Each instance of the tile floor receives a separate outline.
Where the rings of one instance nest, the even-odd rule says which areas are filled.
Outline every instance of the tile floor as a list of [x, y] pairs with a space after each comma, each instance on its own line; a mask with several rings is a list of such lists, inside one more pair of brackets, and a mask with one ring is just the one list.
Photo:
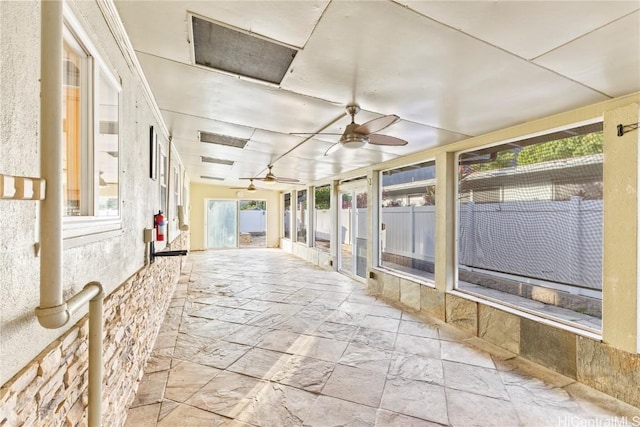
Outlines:
[[324, 271], [278, 249], [247, 249], [192, 253], [172, 301], [127, 420], [126, 427], [251, 426], [501, 426], [589, 426], [640, 425], [640, 410], [469, 336], [439, 321], [417, 318], [367, 294], [365, 285], [337, 273]]

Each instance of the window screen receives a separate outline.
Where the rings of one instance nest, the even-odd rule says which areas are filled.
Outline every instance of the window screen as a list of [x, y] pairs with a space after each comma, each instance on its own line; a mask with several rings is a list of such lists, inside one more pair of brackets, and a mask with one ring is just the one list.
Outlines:
[[[602, 198], [603, 142], [602, 123], [597, 123], [460, 155], [459, 168], [459, 288], [529, 308], [533, 307], [566, 321], [579, 323], [589, 327], [599, 328], [601, 313], [602, 263]], [[531, 305], [532, 299], [543, 304]]]

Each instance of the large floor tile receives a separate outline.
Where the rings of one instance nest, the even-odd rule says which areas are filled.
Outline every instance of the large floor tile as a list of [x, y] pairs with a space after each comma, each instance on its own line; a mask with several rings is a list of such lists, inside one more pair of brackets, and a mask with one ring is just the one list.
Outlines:
[[225, 371], [214, 378], [185, 402], [186, 404], [195, 407], [229, 417], [235, 417], [242, 408], [237, 406], [245, 399], [251, 398], [258, 392], [260, 388], [264, 387], [267, 383], [256, 378]]
[[354, 342], [352, 342], [345, 350], [342, 357], [339, 362], [341, 364], [370, 370], [384, 374], [388, 373], [392, 355], [391, 351], [381, 349]]
[[397, 332], [401, 320], [382, 316], [377, 316], [369, 314], [363, 319], [360, 325], [361, 327], [391, 332]]
[[492, 426], [611, 425], [611, 419], [640, 420], [640, 410], [500, 349], [436, 319], [426, 319], [421, 315], [402, 311], [368, 294], [366, 286], [336, 272], [319, 269], [280, 250], [256, 249], [190, 253], [188, 260], [191, 275], [180, 283], [162, 325], [133, 406], [129, 411], [126, 427], [179, 427], [224, 425], [229, 427], [334, 426], [422, 427], [445, 426]]
[[439, 385], [444, 385], [444, 377], [442, 361], [439, 359], [435, 359], [403, 353], [394, 353], [391, 362], [388, 373], [389, 377], [400, 377], [413, 380], [417, 380], [431, 383]]
[[332, 374], [322, 391], [322, 394], [331, 396], [357, 403], [375, 407], [379, 406], [385, 383], [385, 375], [368, 370], [337, 364]]
[[269, 329], [262, 337], [260, 341], [255, 345], [258, 347], [270, 350], [293, 354], [293, 353], [298, 341], [305, 338], [299, 333], [288, 331]]
[[313, 336], [303, 335], [293, 344], [292, 349], [293, 353], [300, 356], [310, 357], [331, 362], [337, 362], [342, 356], [348, 344], [347, 342], [334, 340]]
[[278, 372], [273, 375], [272, 380], [284, 384], [317, 393], [321, 391], [331, 375], [335, 366], [334, 363], [312, 358], [296, 356], [291, 356]]
[[[508, 401], [455, 390], [447, 389], [446, 392], [447, 397], [449, 421], [453, 427], [466, 427], [470, 426], [495, 427], [517, 427], [521, 425], [516, 412], [512, 403]], [[546, 425], [558, 425], [556, 424], [543, 424]]]
[[500, 375], [496, 370], [473, 365], [451, 362], [443, 360], [445, 384], [448, 388], [459, 390], [500, 399], [508, 400], [510, 396], [505, 388]]
[[394, 350], [396, 339], [397, 334], [391, 332], [365, 328], [359, 328], [352, 341], [365, 345], [378, 348], [385, 350]]
[[439, 386], [420, 381], [411, 380], [403, 378], [390, 378], [386, 383], [380, 407], [395, 412], [442, 424], [448, 424], [447, 405], [445, 391], [444, 387]]
[[442, 427], [442, 424], [436, 423], [418, 418], [412, 417], [383, 409], [379, 409], [377, 412], [375, 427], [388, 427], [392, 426], [405, 427]]
[[309, 392], [281, 384], [271, 382], [263, 385], [253, 397], [245, 399], [239, 405], [241, 408], [235, 418], [239, 420], [256, 426], [269, 427], [275, 426], [282, 427], [287, 427], [302, 426], [303, 421], [309, 413], [318, 396]]
[[152, 404], [161, 402], [163, 398], [169, 370], [155, 372], [145, 374], [139, 385], [137, 394], [132, 406], [133, 407]]
[[127, 419], [124, 427], [154, 426], [156, 425], [161, 404], [158, 403], [153, 404], [129, 408]]
[[159, 427], [174, 427], [178, 426], [183, 427], [214, 427], [223, 426], [230, 421], [229, 419], [207, 411], [185, 405], [180, 405], [175, 409], [161, 421], [156, 425]]
[[350, 341], [354, 336], [358, 328], [357, 326], [326, 321], [321, 324], [313, 331], [308, 334], [312, 335], [330, 339], [344, 341]]
[[222, 371], [218, 369], [202, 365], [187, 361], [182, 361], [173, 366], [169, 373], [164, 397], [177, 402], [184, 402], [196, 392]]
[[320, 427], [333, 426], [356, 427], [374, 427], [376, 418], [376, 409], [371, 407], [327, 396], [320, 396], [314, 405], [311, 412], [304, 422], [304, 427]]
[[246, 353], [234, 363], [228, 367], [229, 371], [235, 372], [254, 377], [266, 379], [270, 379], [274, 374], [278, 372], [291, 356], [285, 353], [278, 352], [259, 348], [253, 348]]
[[225, 369], [246, 353], [251, 347], [239, 344], [232, 343], [225, 341], [218, 341], [206, 347], [194, 355], [191, 359], [193, 362], [212, 367], [221, 369]]
[[439, 359], [441, 356], [440, 341], [436, 339], [426, 338], [402, 334], [398, 334], [395, 345], [395, 351], [426, 357]]

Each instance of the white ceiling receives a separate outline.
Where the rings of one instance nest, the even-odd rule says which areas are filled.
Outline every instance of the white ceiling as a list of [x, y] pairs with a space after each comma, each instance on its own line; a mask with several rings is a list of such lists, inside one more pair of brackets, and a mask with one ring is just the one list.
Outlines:
[[[117, 7], [174, 142], [192, 180], [227, 186], [247, 185], [240, 177], [264, 176], [267, 164], [273, 163], [276, 176], [295, 178], [307, 183], [401, 156], [640, 90], [640, 1], [323, 1], [116, 1]], [[279, 87], [203, 68], [194, 64], [189, 25], [188, 12], [298, 48], [298, 52]], [[322, 155], [340, 136], [307, 138], [289, 133], [320, 131], [341, 133], [350, 121], [343, 108], [354, 101], [363, 109], [356, 117], [358, 124], [386, 114], [397, 114], [402, 121], [380, 132], [407, 140], [409, 144], [403, 147], [367, 146], [358, 150], [341, 149], [329, 156]], [[245, 149], [223, 147], [199, 142], [198, 130], [249, 139]], [[233, 166], [202, 163], [200, 155], [235, 161]], [[225, 177], [224, 181], [202, 180], [200, 175]]]

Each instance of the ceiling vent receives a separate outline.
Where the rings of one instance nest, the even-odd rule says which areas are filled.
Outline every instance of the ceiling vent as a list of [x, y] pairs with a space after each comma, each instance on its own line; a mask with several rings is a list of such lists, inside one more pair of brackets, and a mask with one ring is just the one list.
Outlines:
[[203, 131], [199, 131], [198, 135], [201, 142], [233, 147], [238, 148], [244, 148], [248, 141], [247, 139], [236, 138], [232, 137]]
[[226, 179], [221, 177], [205, 176], [201, 175], [200, 178], [203, 179], [212, 180], [223, 181]]
[[280, 84], [296, 54], [297, 50], [256, 35], [236, 30], [193, 16], [192, 20], [195, 60], [196, 64], [231, 73], [275, 84]]
[[228, 165], [230, 166], [234, 164], [234, 161], [227, 160], [214, 158], [205, 156], [201, 156], [201, 161], [205, 163], [219, 164], [222, 165]]

